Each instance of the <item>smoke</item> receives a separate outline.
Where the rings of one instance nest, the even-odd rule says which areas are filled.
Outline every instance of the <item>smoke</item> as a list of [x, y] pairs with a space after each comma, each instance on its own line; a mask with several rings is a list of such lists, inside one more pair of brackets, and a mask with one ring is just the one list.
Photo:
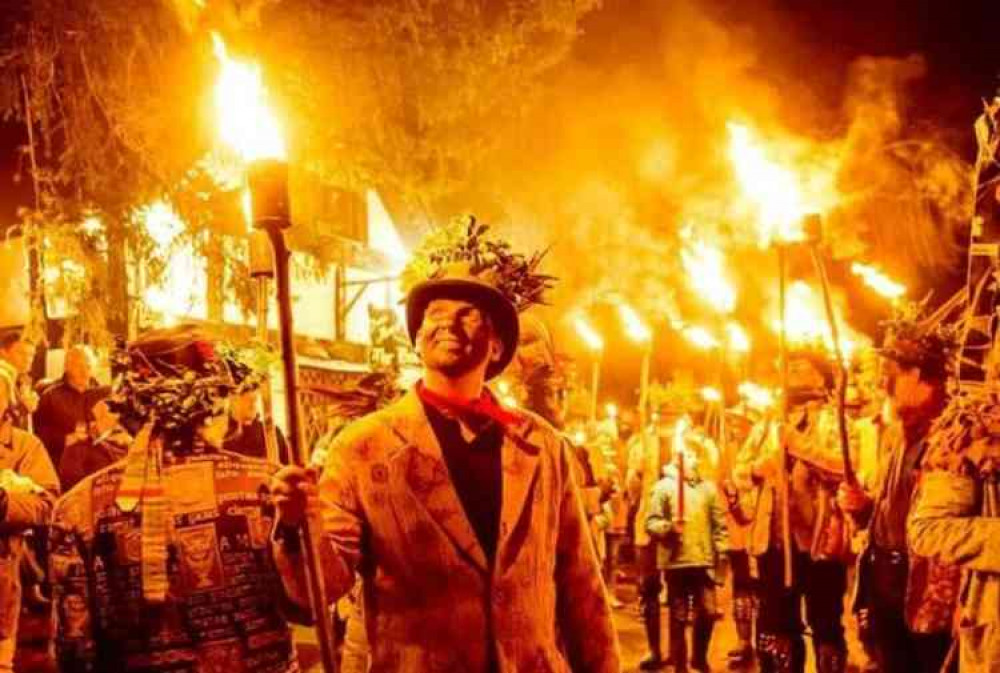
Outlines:
[[[624, 24], [591, 27], [591, 48], [565, 62], [525, 125], [509, 132], [512, 140], [472, 191], [488, 184], [493, 202], [503, 201], [502, 224], [520, 246], [551, 247], [549, 270], [560, 278], [559, 315], [617, 295], [627, 298], [655, 323], [677, 316], [697, 322], [703, 309], [692, 297], [679, 261], [679, 229], [688, 226], [725, 249], [740, 295], [738, 312], [755, 319], [755, 302], [767, 300], [776, 284], [773, 258], [757, 249], [753, 225], [726, 155], [728, 121], [744, 122], [797, 158], [796, 170], [832, 165], [836, 207], [823, 215], [827, 246], [835, 259], [873, 262], [906, 281], [954, 267], [961, 251], [956, 242], [966, 219], [968, 168], [945, 144], [939, 131], [910, 123], [909, 91], [926, 75], [922, 57], [861, 57], [835, 71], [817, 67], [812, 81], [801, 81], [799, 59], [809, 52], [781, 22], [765, 20], [744, 23], [713, 15], [712, 3], [684, 0], [668, 4], [635, 3], [645, 10]], [[811, 267], [805, 265], [803, 276], [810, 280]]]

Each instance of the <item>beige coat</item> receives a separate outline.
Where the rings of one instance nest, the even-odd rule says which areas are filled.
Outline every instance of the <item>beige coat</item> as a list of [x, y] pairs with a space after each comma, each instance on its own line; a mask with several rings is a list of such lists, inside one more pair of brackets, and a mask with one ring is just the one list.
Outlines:
[[940, 470], [923, 473], [908, 521], [908, 541], [914, 554], [936, 558], [943, 563], [961, 566], [966, 572], [959, 595], [958, 629], [960, 648], [960, 668], [963, 673], [1000, 673], [1000, 488], [996, 481], [986, 482], [966, 475]]
[[[319, 487], [322, 522], [321, 550], [327, 591], [331, 599], [351, 589], [355, 569], [363, 577], [366, 625], [372, 649], [372, 673], [484, 672], [490, 647], [495, 649], [501, 673], [612, 673], [620, 670], [618, 645], [607, 598], [571, 468], [571, 460], [556, 432], [537, 417], [526, 415], [523, 423], [507, 433], [502, 448], [503, 500], [496, 560], [491, 569], [453, 486], [439, 446], [418, 397], [412, 391], [400, 401], [350, 426], [333, 442]], [[291, 594], [302, 598], [302, 574], [290, 574], [295, 558], [290, 548], [275, 552]]]
[[45, 523], [50, 515], [52, 504], [59, 488], [58, 479], [48, 454], [41, 442], [35, 436], [17, 429], [0, 430], [0, 486], [6, 493], [6, 507], [0, 510], [0, 671], [9, 670], [13, 660], [21, 601], [21, 583], [19, 565], [24, 549], [22, 534], [29, 527]]
[[[834, 498], [837, 485], [842, 478], [842, 460], [839, 445], [835, 412], [831, 407], [812, 403], [791, 411], [786, 435], [791, 463], [786, 472], [788, 481], [790, 537], [795, 548], [818, 557], [825, 556], [816, 546], [829, 531], [829, 525], [835, 520], [836, 506]], [[752, 432], [734, 467], [734, 480], [743, 490], [752, 489], [750, 499], [743, 498], [745, 513], [751, 521], [747, 534], [747, 547], [750, 555], [760, 556], [782, 537], [782, 508], [781, 485], [782, 456], [776, 423], [761, 425]], [[853, 463], [857, 464], [856, 440], [850, 444]], [[763, 472], [768, 475], [765, 479], [757, 479], [752, 475]], [[768, 437], [762, 441], [759, 432], [768, 432]]]

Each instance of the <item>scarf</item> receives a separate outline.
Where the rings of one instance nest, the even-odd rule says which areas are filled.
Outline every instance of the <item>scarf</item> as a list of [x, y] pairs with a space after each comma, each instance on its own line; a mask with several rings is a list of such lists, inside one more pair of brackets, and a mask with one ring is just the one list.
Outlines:
[[165, 601], [168, 587], [167, 562], [168, 529], [170, 516], [162, 481], [162, 440], [152, 437], [154, 423], [149, 421], [138, 433], [127, 456], [123, 476], [116, 495], [116, 505], [124, 512], [139, 511], [141, 518], [141, 555], [142, 589], [144, 598], [150, 603], [161, 603]]
[[421, 379], [416, 386], [416, 390], [419, 397], [423, 402], [432, 406], [447, 415], [469, 418], [489, 419], [495, 421], [505, 430], [512, 426], [520, 424], [525, 419], [522, 415], [502, 406], [488, 389], [484, 388], [482, 394], [476, 399], [468, 400], [453, 396], [440, 394], [427, 389]]

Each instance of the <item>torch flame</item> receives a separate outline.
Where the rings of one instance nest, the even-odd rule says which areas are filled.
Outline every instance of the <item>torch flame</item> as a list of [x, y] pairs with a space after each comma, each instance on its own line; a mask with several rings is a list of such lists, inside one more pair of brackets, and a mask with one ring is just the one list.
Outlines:
[[683, 236], [687, 240], [681, 252], [681, 259], [691, 285], [695, 291], [705, 299], [714, 310], [726, 314], [730, 313], [735, 306], [736, 292], [726, 275], [725, 260], [721, 250], [703, 241], [693, 240], [689, 228]]
[[739, 323], [733, 322], [729, 322], [726, 326], [726, 334], [729, 346], [734, 352], [741, 353], [746, 353], [750, 351], [751, 345], [749, 336]]
[[701, 389], [701, 397], [707, 402], [719, 402], [723, 399], [722, 394], [718, 389], [710, 386], [706, 386]]
[[775, 401], [775, 397], [772, 391], [765, 387], [750, 381], [744, 381], [738, 387], [738, 392], [748, 405], [761, 410], [767, 409], [773, 406]]
[[[806, 344], [812, 342], [822, 344], [830, 353], [834, 351], [833, 342], [822, 299], [808, 284], [802, 281], [795, 281], [789, 285], [786, 297], [786, 324], [788, 342], [794, 344]], [[835, 318], [840, 329], [840, 344], [843, 357], [848, 360], [857, 346], [855, 338], [850, 334], [839, 310], [835, 309]], [[781, 327], [780, 318], [774, 324], [775, 331], [779, 331]]]
[[892, 279], [874, 267], [855, 262], [852, 265], [851, 269], [854, 274], [860, 276], [870, 288], [882, 296], [891, 300], [898, 300], [906, 294], [906, 287]]
[[229, 58], [223, 39], [216, 33], [212, 33], [215, 54], [221, 67], [215, 90], [215, 100], [220, 138], [246, 162], [262, 159], [285, 159], [286, 151], [277, 119], [268, 105], [259, 67], [256, 63], [245, 63]]
[[742, 190], [752, 203], [757, 213], [758, 240], [762, 247], [767, 247], [773, 241], [790, 242], [801, 241], [806, 237], [801, 222], [806, 215], [827, 210], [831, 205], [835, 172], [831, 166], [815, 166], [809, 173], [808, 182], [794, 170], [773, 159], [774, 149], [765, 147], [761, 139], [747, 126], [730, 121], [728, 125], [729, 137], [729, 157]]
[[685, 439], [690, 423], [689, 418], [685, 415], [678, 419], [674, 426], [672, 449], [675, 456], [680, 454], [684, 449], [686, 445]]
[[710, 331], [703, 327], [699, 326], [689, 326], [684, 329], [684, 336], [695, 346], [701, 349], [708, 350], [718, 347], [720, 342], [712, 335]]
[[625, 324], [626, 331], [630, 338], [638, 342], [646, 342], [650, 340], [652, 336], [650, 329], [645, 325], [637, 312], [629, 305], [622, 302], [619, 306], [619, 311], [622, 319]]
[[587, 320], [579, 315], [574, 321], [576, 331], [589, 349], [596, 352], [603, 350], [604, 345], [603, 340], [599, 334]]

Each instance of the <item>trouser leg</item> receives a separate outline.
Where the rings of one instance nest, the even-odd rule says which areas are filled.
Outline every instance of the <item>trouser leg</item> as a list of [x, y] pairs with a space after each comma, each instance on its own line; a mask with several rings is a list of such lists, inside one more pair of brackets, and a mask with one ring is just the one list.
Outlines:
[[847, 567], [845, 563], [839, 561], [815, 560], [805, 556], [802, 564], [806, 613], [806, 618], [812, 633], [818, 673], [843, 673], [846, 666], [847, 651], [842, 619], [844, 598], [846, 593]]
[[641, 614], [647, 638], [648, 655], [639, 666], [645, 670], [659, 666], [662, 662], [661, 631], [659, 596], [662, 586], [661, 575], [656, 566], [656, 547], [652, 544], [639, 548], [639, 593]]
[[773, 546], [768, 552], [758, 558], [759, 581], [757, 586], [758, 590], [759, 611], [757, 621], [757, 654], [761, 673], [804, 673], [805, 651], [802, 636], [801, 602], [799, 562], [794, 575], [796, 585], [789, 588], [784, 585], [784, 560], [782, 550]]

